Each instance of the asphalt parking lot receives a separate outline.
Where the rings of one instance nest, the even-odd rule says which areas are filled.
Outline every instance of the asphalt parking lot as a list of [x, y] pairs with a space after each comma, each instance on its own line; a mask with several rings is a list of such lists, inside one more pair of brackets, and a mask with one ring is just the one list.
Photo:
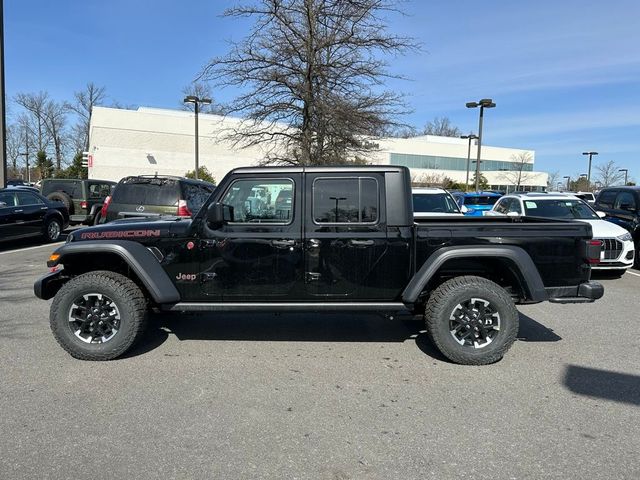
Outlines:
[[45, 261], [53, 247], [32, 245], [16, 252], [17, 244], [0, 248], [0, 355], [3, 361], [0, 388], [0, 479], [134, 478], [279, 479], [441, 479], [640, 478], [640, 313], [640, 272], [633, 271], [618, 279], [599, 276], [606, 288], [605, 299], [589, 305], [553, 305], [548, 303], [522, 307], [519, 340], [500, 363], [479, 368], [447, 363], [431, 346], [419, 322], [366, 315], [243, 314], [192, 316], [157, 316], [144, 342], [124, 359], [102, 363], [74, 361], [55, 342], [48, 327], [48, 303], [36, 299], [31, 291], [34, 279], [46, 272]]

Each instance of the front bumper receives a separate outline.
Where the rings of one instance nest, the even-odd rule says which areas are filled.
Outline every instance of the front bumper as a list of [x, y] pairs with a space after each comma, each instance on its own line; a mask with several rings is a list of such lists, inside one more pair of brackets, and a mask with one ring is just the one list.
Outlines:
[[68, 279], [63, 276], [63, 270], [57, 270], [59, 271], [52, 272], [38, 279], [34, 284], [34, 293], [36, 297], [44, 300], [48, 300], [54, 297], [57, 292]]
[[546, 289], [549, 297], [549, 301], [553, 303], [559, 303], [563, 304], [570, 303], [590, 303], [601, 298], [604, 294], [604, 286], [598, 282], [592, 281], [588, 281], [577, 286], [567, 287], [552, 287]]

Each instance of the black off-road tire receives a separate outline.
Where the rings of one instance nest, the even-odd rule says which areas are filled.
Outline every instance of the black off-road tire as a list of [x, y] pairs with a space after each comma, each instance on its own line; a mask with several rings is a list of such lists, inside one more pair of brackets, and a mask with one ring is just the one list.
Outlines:
[[61, 220], [57, 219], [59, 218], [52, 217], [45, 222], [44, 227], [43, 236], [47, 242], [55, 242], [59, 240], [62, 234], [63, 228], [64, 228]]
[[92, 223], [92, 225], [99, 225], [102, 217], [101, 212], [99, 209], [95, 214]]
[[[50, 326], [56, 340], [70, 355], [77, 359], [97, 361], [112, 360], [122, 355], [134, 345], [144, 333], [147, 321], [147, 301], [141, 290], [132, 280], [118, 273], [107, 271], [96, 271], [80, 275], [67, 282], [58, 292], [54, 298], [50, 312]], [[114, 302], [120, 314], [120, 325], [114, 337], [103, 343], [85, 343], [74, 334], [69, 321], [69, 312], [74, 302], [81, 297], [92, 293], [98, 293], [106, 296]]]
[[47, 198], [52, 201], [58, 201], [63, 203], [67, 209], [70, 215], [73, 214], [73, 204], [72, 200], [70, 196], [64, 192], [60, 191], [56, 191], [49, 194]]
[[[426, 305], [425, 314], [426, 327], [429, 337], [444, 356], [456, 363], [467, 365], [482, 365], [494, 363], [500, 360], [513, 344], [517, 336], [519, 321], [518, 312], [510, 295], [499, 285], [485, 278], [473, 276], [460, 276], [446, 281], [433, 291]], [[473, 298], [479, 298], [490, 302], [490, 306], [499, 314], [500, 329], [490, 343], [481, 348], [475, 348], [471, 345], [461, 345], [452, 335], [450, 327], [450, 319], [457, 306]]]

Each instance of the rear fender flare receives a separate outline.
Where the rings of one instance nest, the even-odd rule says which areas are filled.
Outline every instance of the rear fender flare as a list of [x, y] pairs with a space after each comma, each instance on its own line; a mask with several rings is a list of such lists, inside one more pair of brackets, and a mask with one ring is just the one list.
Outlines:
[[523, 283], [524, 292], [528, 300], [538, 302], [547, 300], [548, 297], [538, 270], [527, 252], [521, 248], [514, 246], [501, 245], [494, 246], [471, 247], [467, 246], [453, 247], [444, 247], [433, 253], [424, 263], [402, 293], [402, 301], [407, 304], [414, 304], [430, 280], [447, 261], [462, 258], [494, 258], [508, 261], [513, 267]]

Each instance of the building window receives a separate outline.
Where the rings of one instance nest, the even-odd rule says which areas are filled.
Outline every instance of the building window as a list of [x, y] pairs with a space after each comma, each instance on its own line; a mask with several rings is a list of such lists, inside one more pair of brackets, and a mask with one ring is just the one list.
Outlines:
[[[430, 169], [441, 170], [451, 170], [466, 171], [467, 167], [467, 158], [449, 157], [426, 155], [395, 153], [390, 153], [390, 165], [406, 166], [410, 168]], [[481, 171], [512, 171], [515, 164], [514, 162], [493, 160], [481, 160]], [[533, 171], [533, 163], [523, 165], [523, 171]], [[469, 166], [474, 170], [474, 163]]]

